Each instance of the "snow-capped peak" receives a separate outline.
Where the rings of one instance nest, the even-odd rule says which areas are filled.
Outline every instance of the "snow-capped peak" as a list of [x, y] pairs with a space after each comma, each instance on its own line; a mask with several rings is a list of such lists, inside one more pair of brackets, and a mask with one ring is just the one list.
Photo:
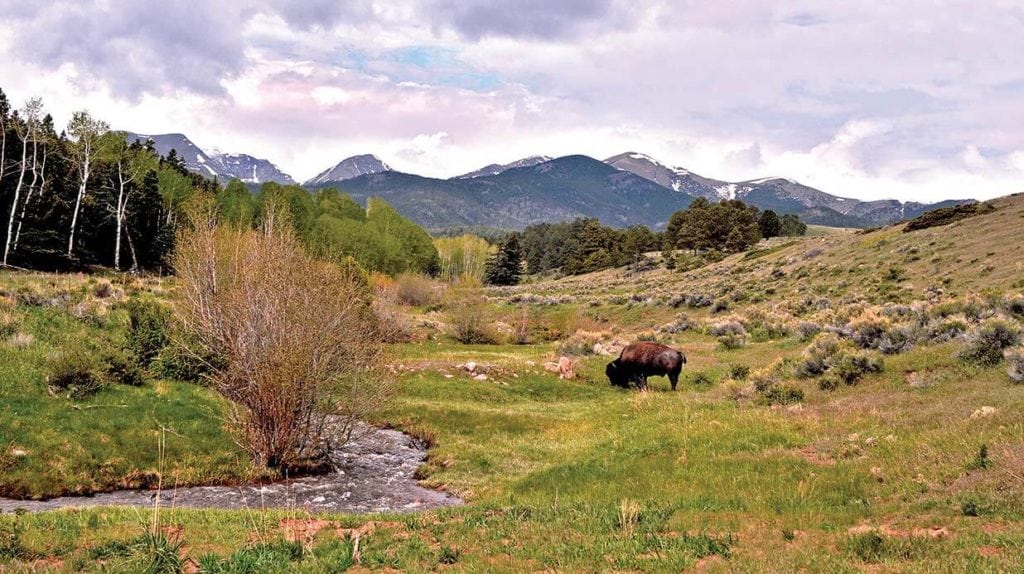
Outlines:
[[365, 175], [392, 171], [391, 167], [374, 154], [363, 154], [347, 158], [330, 168], [326, 169], [310, 180], [306, 181], [304, 185], [316, 185], [331, 182], [343, 181]]

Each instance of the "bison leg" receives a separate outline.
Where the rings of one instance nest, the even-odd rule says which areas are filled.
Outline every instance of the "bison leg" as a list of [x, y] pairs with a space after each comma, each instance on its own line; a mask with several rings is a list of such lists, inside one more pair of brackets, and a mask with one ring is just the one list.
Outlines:
[[670, 373], [669, 378], [672, 390], [675, 391], [677, 387], [679, 375], [679, 373]]

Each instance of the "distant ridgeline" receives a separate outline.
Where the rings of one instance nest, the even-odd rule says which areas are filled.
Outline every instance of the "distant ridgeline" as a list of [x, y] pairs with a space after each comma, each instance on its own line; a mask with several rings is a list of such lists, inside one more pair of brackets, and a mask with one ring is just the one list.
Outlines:
[[[872, 227], [912, 218], [930, 210], [970, 202], [956, 199], [930, 205], [892, 200], [866, 201], [835, 196], [787, 178], [774, 177], [732, 182], [705, 177], [681, 168], [668, 166], [644, 154], [628, 152], [602, 160], [580, 155], [561, 157], [533, 156], [505, 164], [492, 164], [463, 175], [442, 179], [398, 172], [373, 154], [350, 156], [302, 183], [307, 189], [336, 188], [364, 204], [369, 197], [381, 197], [402, 214], [433, 232], [457, 228], [520, 230], [530, 225], [593, 217], [605, 225], [621, 228], [639, 224], [660, 230], [668, 223], [668, 216], [699, 197], [712, 202], [737, 199], [763, 210], [772, 210], [780, 215], [793, 214], [808, 223], [840, 227]], [[153, 139], [155, 149], [164, 156], [174, 148], [188, 170], [223, 181], [238, 177], [255, 193], [264, 182], [291, 184], [294, 180], [267, 160], [243, 154], [206, 153], [182, 134], [130, 135], [131, 139]]]

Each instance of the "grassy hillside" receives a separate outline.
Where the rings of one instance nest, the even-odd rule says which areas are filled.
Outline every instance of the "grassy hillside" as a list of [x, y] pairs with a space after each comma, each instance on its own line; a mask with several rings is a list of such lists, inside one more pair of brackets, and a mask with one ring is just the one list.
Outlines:
[[[1024, 423], [1024, 386], [1012, 383], [1005, 360], [983, 363], [966, 353], [994, 323], [1024, 330], [1024, 276], [1018, 246], [1024, 243], [1024, 196], [997, 200], [995, 212], [907, 234], [899, 226], [866, 233], [776, 240], [711, 266], [689, 272], [616, 270], [489, 291], [485, 312], [497, 345], [462, 345], [449, 335], [463, 302], [393, 307], [395, 324], [406, 329], [413, 342], [392, 345], [391, 366], [400, 383], [399, 395], [378, 421], [409, 430], [434, 445], [421, 473], [425, 483], [465, 497], [468, 506], [415, 515], [309, 516], [300, 509], [261, 512], [164, 510], [158, 515], [163, 533], [184, 545], [175, 552], [209, 571], [331, 572], [353, 567], [372, 570], [557, 571], [817, 571], [1015, 571], [1024, 560]], [[51, 567], [68, 571], [139, 571], [157, 555], [144, 537], [148, 516], [126, 509], [89, 509], [0, 517], [0, 565]], [[689, 360], [677, 393], [661, 378], [646, 393], [610, 388], [602, 372], [610, 356], [593, 354], [595, 343], [608, 348], [639, 338], [654, 338], [684, 350]], [[562, 381], [543, 365], [562, 354], [575, 359], [576, 378]], [[210, 426], [206, 438], [169, 458], [210, 455], [204, 444], [229, 443]], [[809, 372], [829, 342], [836, 344], [822, 372]], [[160, 382], [132, 390], [156, 401]], [[527, 332], [527, 345], [510, 344], [519, 330]], [[73, 443], [77, 431], [61, 430], [64, 442]]]

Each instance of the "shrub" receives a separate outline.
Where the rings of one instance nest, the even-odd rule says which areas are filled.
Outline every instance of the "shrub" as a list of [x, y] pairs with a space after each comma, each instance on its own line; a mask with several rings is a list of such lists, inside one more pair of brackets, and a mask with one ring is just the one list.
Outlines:
[[127, 336], [127, 347], [141, 366], [148, 367], [164, 347], [169, 344], [168, 327], [171, 314], [169, 309], [155, 300], [148, 298], [132, 298], [126, 305], [129, 317], [129, 328]]
[[105, 299], [114, 295], [114, 289], [112, 284], [106, 280], [101, 280], [93, 286], [92, 292], [95, 297], [101, 299]]
[[821, 332], [821, 326], [816, 323], [808, 321], [801, 321], [798, 325], [797, 329], [802, 341], [808, 341]]
[[219, 363], [214, 358], [200, 359], [195, 352], [189, 350], [189, 343], [182, 341], [164, 347], [149, 367], [154, 375], [164, 378], [187, 382], [198, 382], [212, 373], [210, 365]]
[[1007, 310], [1010, 314], [1020, 318], [1024, 318], [1024, 296], [1016, 295], [1008, 298], [1006, 304]]
[[107, 354], [104, 358], [104, 370], [107, 380], [114, 383], [132, 386], [140, 386], [144, 384], [144, 376], [142, 370], [134, 359], [121, 352], [114, 352]]
[[925, 229], [932, 227], [948, 225], [966, 218], [995, 211], [995, 207], [988, 203], [972, 203], [936, 209], [923, 214], [909, 221], [905, 227], [903, 232], [910, 232]]
[[833, 358], [842, 348], [842, 342], [838, 336], [832, 333], [824, 333], [817, 336], [803, 352], [802, 361], [797, 367], [797, 375], [805, 377], [812, 377], [822, 374], [830, 368]]
[[449, 299], [447, 303], [449, 310], [449, 320], [452, 336], [459, 342], [465, 344], [496, 344], [496, 337], [491, 328], [484, 298], [478, 280], [471, 278], [463, 278], [449, 289]]
[[909, 327], [895, 327], [886, 331], [877, 342], [877, 347], [883, 354], [898, 354], [904, 352], [912, 347], [913, 339], [914, 338], [913, 329]]
[[934, 342], [946, 342], [958, 338], [968, 331], [968, 326], [965, 322], [954, 319], [945, 319], [931, 326], [928, 330], [928, 338]]
[[266, 205], [265, 228], [261, 231], [199, 224], [179, 237], [173, 263], [178, 277], [178, 311], [175, 316], [194, 356], [220, 358], [209, 362], [211, 385], [232, 403], [227, 421], [256, 465], [285, 468], [320, 464], [332, 443], [345, 437], [355, 422], [381, 407], [389, 395], [388, 379], [380, 377], [382, 347], [365, 275], [350, 261], [329, 262], [312, 258], [291, 233], [285, 211], [271, 201]]
[[763, 393], [778, 384], [780, 379], [780, 364], [773, 364], [754, 371], [749, 376], [749, 380], [757, 393]]
[[1024, 383], [1024, 348], [1008, 349], [1004, 355], [1008, 363], [1007, 372], [1012, 382], [1019, 383]]
[[869, 353], [861, 351], [842, 353], [834, 359], [833, 364], [828, 373], [832, 377], [847, 385], [855, 385], [865, 374], [881, 372], [883, 368], [882, 361]]
[[560, 343], [556, 349], [556, 353], [561, 356], [580, 357], [594, 354], [594, 345], [599, 342], [599, 338], [595, 335], [591, 334], [577, 333]]
[[730, 367], [730, 378], [737, 380], [742, 381], [747, 379], [750, 373], [750, 368], [749, 366], [737, 364]]
[[63, 394], [73, 399], [80, 399], [85, 398], [97, 392], [102, 387], [104, 379], [104, 369], [96, 356], [81, 346], [72, 346], [62, 350], [50, 359], [48, 367], [47, 386], [53, 394]]
[[424, 307], [436, 304], [440, 301], [439, 294], [432, 280], [425, 275], [412, 273], [403, 273], [396, 278], [394, 286], [394, 292], [398, 301], [403, 305]]
[[963, 360], [985, 366], [994, 366], [1002, 360], [1004, 351], [1020, 342], [1020, 335], [1018, 329], [1007, 321], [999, 319], [993, 319], [982, 325], [971, 334], [968, 345], [959, 355]]
[[710, 334], [717, 337], [720, 344], [727, 349], [734, 349], [742, 347], [746, 345], [748, 338], [748, 333], [741, 323], [737, 321], [726, 321], [713, 325], [709, 330]]
[[804, 400], [804, 391], [799, 387], [792, 384], [774, 385], [761, 394], [760, 402], [770, 405], [785, 405], [798, 403]]
[[872, 312], [868, 312], [850, 323], [850, 327], [852, 331], [852, 339], [857, 346], [863, 349], [871, 349], [878, 348], [879, 343], [891, 326], [891, 322], [885, 317], [879, 316]]

